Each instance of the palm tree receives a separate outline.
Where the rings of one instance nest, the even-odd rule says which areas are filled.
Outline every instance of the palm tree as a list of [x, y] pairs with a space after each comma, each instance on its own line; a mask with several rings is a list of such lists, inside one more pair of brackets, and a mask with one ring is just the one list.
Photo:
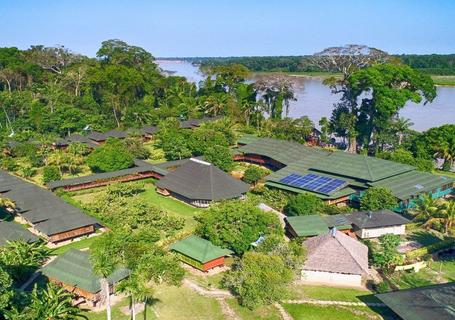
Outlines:
[[403, 117], [398, 117], [393, 123], [393, 125], [398, 134], [398, 144], [400, 145], [402, 144], [405, 133], [407, 133], [412, 125], [414, 125], [414, 123], [409, 119], [407, 119]]
[[110, 292], [110, 287], [108, 277], [114, 270], [114, 266], [111, 261], [111, 260], [107, 255], [102, 252], [93, 250], [90, 256], [91, 262], [92, 260], [93, 268], [95, 273], [102, 276], [100, 283], [103, 294], [103, 299], [106, 304], [106, 310], [107, 320], [111, 320], [111, 315]]
[[431, 195], [423, 195], [418, 201], [416, 207], [410, 211], [414, 216], [414, 220], [421, 222], [424, 227], [429, 228], [434, 222], [439, 221], [438, 212], [440, 208], [440, 203], [437, 199], [433, 199]]
[[145, 303], [152, 297], [153, 292], [151, 288], [147, 286], [147, 281], [145, 278], [138, 275], [138, 272], [137, 272], [130, 275], [129, 278], [124, 280], [118, 284], [117, 289], [120, 293], [121, 292], [125, 293], [130, 296], [131, 302], [131, 314], [132, 320], [136, 320], [136, 310], [135, 305], [138, 300]]
[[441, 205], [440, 211], [441, 215], [441, 220], [444, 224], [445, 235], [446, 233], [447, 235], [449, 231], [455, 223], [455, 202], [454, 200], [450, 200], [445, 202]]
[[73, 320], [77, 318], [88, 319], [85, 315], [81, 314], [82, 310], [77, 307], [72, 305], [72, 300], [73, 296], [62, 288], [60, 288], [52, 284], [48, 283], [45, 289], [38, 289], [36, 284], [30, 295], [30, 304], [22, 310], [20, 310], [13, 308], [5, 313], [6, 319], [16, 320], [23, 319], [36, 319], [59, 320]]

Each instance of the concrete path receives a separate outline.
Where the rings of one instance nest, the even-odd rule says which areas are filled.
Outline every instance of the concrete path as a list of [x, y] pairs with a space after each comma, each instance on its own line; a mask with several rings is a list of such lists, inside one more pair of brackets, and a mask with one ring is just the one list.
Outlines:
[[293, 320], [292, 316], [289, 314], [287, 312], [282, 306], [281, 304], [277, 303], [275, 303], [274, 306], [276, 307], [280, 314], [282, 319], [285, 320]]
[[283, 303], [292, 304], [307, 304], [326, 305], [330, 305], [349, 306], [353, 306], [372, 307], [385, 307], [385, 304], [382, 303], [366, 302], [367, 303], [361, 302], [337, 301], [318, 300], [312, 299], [303, 299], [301, 300], [284, 300]]

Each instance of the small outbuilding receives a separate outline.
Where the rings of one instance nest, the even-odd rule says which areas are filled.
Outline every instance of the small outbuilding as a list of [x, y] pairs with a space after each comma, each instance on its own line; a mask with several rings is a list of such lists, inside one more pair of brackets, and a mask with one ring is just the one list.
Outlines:
[[170, 195], [197, 207], [208, 207], [211, 202], [228, 199], [239, 198], [249, 190], [249, 185], [231, 176], [212, 164], [195, 158], [191, 158], [173, 171], [170, 172], [162, 178], [156, 184], [158, 192], [163, 195]]
[[329, 216], [315, 215], [309, 215], [305, 216], [291, 216], [285, 218], [286, 226], [286, 230], [290, 237], [309, 237], [327, 234], [331, 228], [336, 227], [339, 231], [347, 234], [351, 234], [351, 224], [345, 215], [333, 215]]
[[230, 250], [219, 247], [214, 245], [209, 241], [194, 235], [192, 235], [182, 240], [178, 241], [171, 245], [170, 249], [178, 254], [179, 258], [184, 262], [202, 271], [207, 271], [216, 267], [220, 267], [224, 266], [225, 257], [234, 253]]
[[[42, 268], [41, 272], [52, 282], [62, 287], [66, 290], [72, 293], [77, 297], [81, 297], [95, 304], [102, 299], [101, 277], [94, 272], [92, 264], [90, 260], [90, 255], [88, 251], [83, 251], [71, 249], [58, 257]], [[107, 278], [110, 285], [111, 294], [113, 290], [113, 285], [129, 276], [129, 270], [124, 268], [120, 268], [116, 270]]]
[[353, 238], [340, 232], [334, 228], [328, 233], [311, 238], [303, 242], [307, 250], [307, 257], [302, 270], [302, 281], [312, 283], [323, 283], [331, 285], [354, 286], [360, 286], [364, 284], [369, 274], [368, 263], [368, 247]]
[[388, 210], [381, 210], [379, 211], [364, 211], [354, 212], [346, 217], [351, 221], [353, 230], [360, 239], [376, 238], [386, 234], [405, 235], [405, 225], [411, 222], [401, 215]]
[[455, 282], [449, 282], [449, 283], [426, 286], [378, 294], [375, 296], [380, 300], [403, 320], [451, 320], [455, 319]]

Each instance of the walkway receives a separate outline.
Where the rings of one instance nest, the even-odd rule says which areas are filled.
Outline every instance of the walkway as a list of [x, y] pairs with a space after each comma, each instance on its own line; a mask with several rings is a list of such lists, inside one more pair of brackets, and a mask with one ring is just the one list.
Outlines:
[[317, 300], [313, 299], [302, 299], [300, 300], [284, 300], [283, 303], [290, 304], [308, 304], [325, 305], [329, 305], [350, 306], [372, 307], [386, 307], [385, 304], [381, 303], [369, 302], [360, 302], [338, 301]]

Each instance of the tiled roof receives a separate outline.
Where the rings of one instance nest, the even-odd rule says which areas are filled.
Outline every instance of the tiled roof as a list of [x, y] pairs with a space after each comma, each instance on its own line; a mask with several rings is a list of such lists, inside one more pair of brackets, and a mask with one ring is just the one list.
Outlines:
[[214, 245], [209, 241], [204, 239], [197, 236], [192, 235], [171, 245], [171, 250], [173, 250], [191, 258], [201, 263], [205, 263], [221, 257], [227, 256], [233, 253], [231, 250], [225, 249]]

